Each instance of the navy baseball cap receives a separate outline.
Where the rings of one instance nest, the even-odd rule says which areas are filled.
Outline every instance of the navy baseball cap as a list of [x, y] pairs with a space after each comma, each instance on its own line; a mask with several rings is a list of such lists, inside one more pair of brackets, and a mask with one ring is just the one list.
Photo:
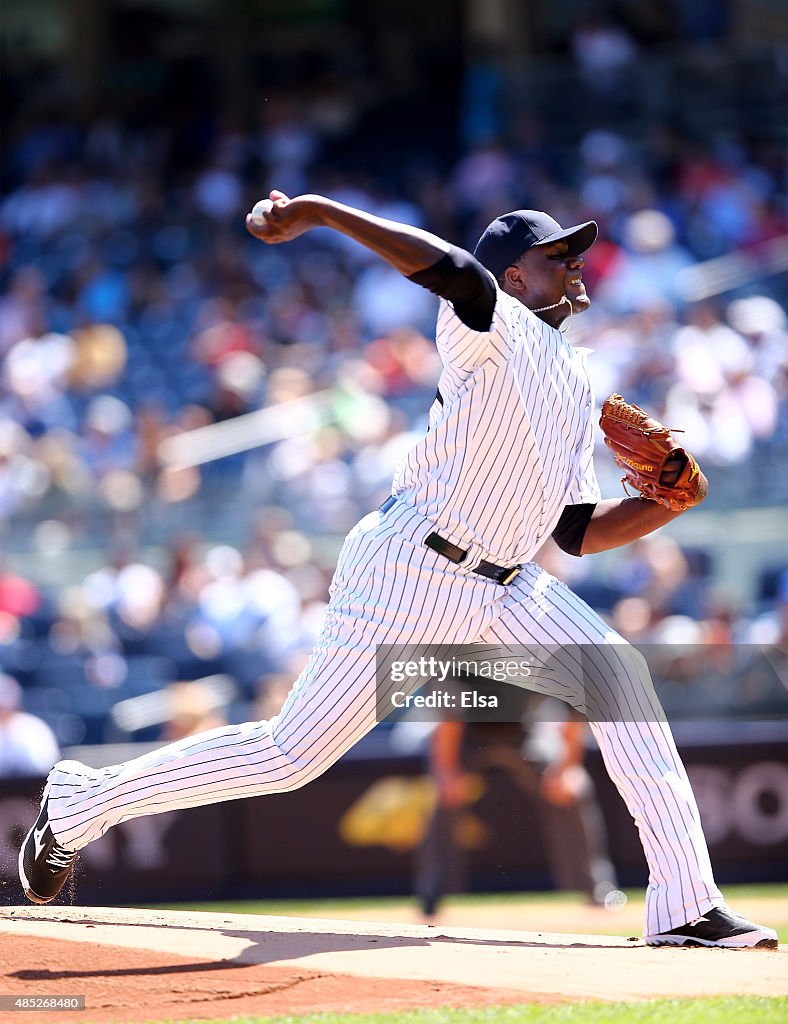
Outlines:
[[551, 243], [561, 240], [568, 240], [568, 254], [574, 256], [584, 252], [595, 242], [599, 228], [594, 220], [565, 229], [553, 218], [544, 212], [529, 210], [518, 210], [503, 215], [495, 220], [485, 229], [474, 250], [475, 257], [497, 278], [525, 252], [533, 246]]

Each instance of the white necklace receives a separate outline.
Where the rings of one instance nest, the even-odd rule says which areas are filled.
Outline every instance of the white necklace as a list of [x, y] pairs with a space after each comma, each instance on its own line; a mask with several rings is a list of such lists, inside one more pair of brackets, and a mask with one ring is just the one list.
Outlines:
[[532, 312], [536, 313], [550, 310], [558, 307], [566, 303], [568, 303], [570, 307], [570, 314], [569, 319], [566, 323], [566, 331], [561, 328], [560, 327], [561, 333], [566, 333], [571, 325], [571, 322], [573, 314], [573, 306], [570, 299], [565, 294], [560, 301], [548, 306], [532, 309]]

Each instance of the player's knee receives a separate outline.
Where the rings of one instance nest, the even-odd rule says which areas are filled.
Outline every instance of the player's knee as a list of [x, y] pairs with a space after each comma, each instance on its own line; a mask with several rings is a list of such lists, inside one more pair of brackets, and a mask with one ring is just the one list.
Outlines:
[[650, 670], [646, 659], [642, 653], [619, 634], [611, 631], [605, 635], [604, 642], [614, 648], [615, 655], [628, 675], [635, 675], [642, 679], [650, 679]]

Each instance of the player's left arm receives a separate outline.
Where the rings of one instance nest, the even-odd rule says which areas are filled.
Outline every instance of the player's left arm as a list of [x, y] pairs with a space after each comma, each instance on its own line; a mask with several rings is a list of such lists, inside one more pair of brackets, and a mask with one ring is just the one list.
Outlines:
[[586, 526], [580, 546], [579, 555], [592, 554], [623, 546], [651, 533], [681, 515], [682, 511], [672, 511], [659, 502], [639, 497], [605, 499], [595, 506]]
[[552, 534], [553, 539], [564, 551], [575, 556], [597, 553], [626, 545], [658, 529], [684, 512], [670, 510], [658, 501], [637, 497], [604, 499], [596, 503], [575, 504], [566, 506]]

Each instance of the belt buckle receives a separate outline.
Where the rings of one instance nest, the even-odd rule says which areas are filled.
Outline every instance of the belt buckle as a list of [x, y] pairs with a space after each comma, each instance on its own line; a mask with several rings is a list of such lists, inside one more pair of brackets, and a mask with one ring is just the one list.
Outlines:
[[521, 569], [521, 566], [515, 566], [506, 573], [506, 575], [499, 581], [503, 585], [507, 585], [513, 581], [519, 573]]

